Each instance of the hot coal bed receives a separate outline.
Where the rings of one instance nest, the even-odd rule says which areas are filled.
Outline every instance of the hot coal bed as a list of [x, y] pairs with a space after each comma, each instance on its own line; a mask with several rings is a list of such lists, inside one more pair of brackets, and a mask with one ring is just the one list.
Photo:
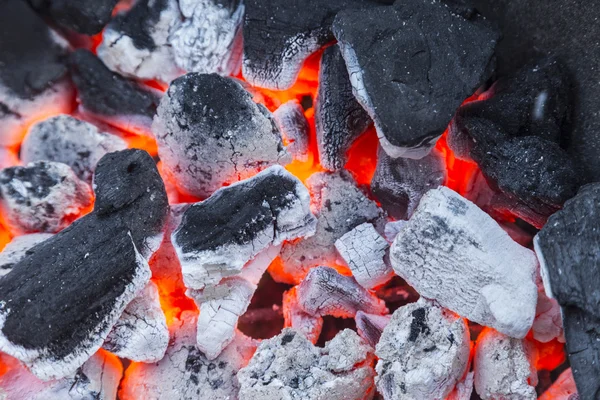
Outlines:
[[0, 400], [122, 399], [339, 400], [600, 399], [600, 182], [600, 68], [600, 3], [579, 1], [470, 0], [0, 0], [0, 271]]

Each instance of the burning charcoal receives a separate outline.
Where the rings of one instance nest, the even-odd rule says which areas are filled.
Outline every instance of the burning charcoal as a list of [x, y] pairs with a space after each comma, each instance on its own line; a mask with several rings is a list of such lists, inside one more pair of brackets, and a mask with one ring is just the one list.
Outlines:
[[2, 169], [18, 165], [22, 164], [21, 163], [16, 153], [11, 149], [4, 148], [0, 147], [0, 169]]
[[192, 73], [174, 80], [160, 104], [153, 128], [158, 144], [159, 155], [166, 169], [175, 179], [180, 190], [184, 193], [199, 197], [207, 197], [225, 184], [235, 182], [248, 177], [271, 165], [278, 164], [286, 165], [291, 159], [283, 146], [280, 135], [270, 114], [264, 106], [254, 103], [251, 96], [237, 81], [214, 74], [207, 75]]
[[502, 399], [537, 399], [535, 388], [537, 384], [537, 373], [534, 366], [530, 362], [530, 345], [525, 341], [508, 337], [491, 329], [487, 329], [479, 335], [475, 349], [474, 362], [474, 383], [476, 392], [483, 400]]
[[358, 311], [376, 314], [387, 314], [387, 309], [384, 302], [358, 284], [354, 278], [339, 274], [335, 269], [328, 267], [317, 267], [310, 270], [297, 289], [298, 305], [306, 312], [315, 316], [321, 316], [330, 315], [336, 317], [347, 318], [354, 317]]
[[138, 134], [149, 135], [153, 118], [160, 99], [159, 94], [111, 71], [95, 56], [87, 50], [76, 50], [71, 57], [71, 71], [73, 80], [78, 90], [81, 111], [118, 128]]
[[14, 264], [12, 271], [0, 280], [0, 350], [19, 359], [27, 365], [34, 374], [42, 379], [61, 378], [72, 374], [99, 349], [126, 307], [148, 283], [151, 272], [145, 259], [157, 248], [166, 219], [168, 207], [165, 190], [152, 158], [142, 150], [127, 150], [105, 155], [98, 164], [95, 176], [96, 200], [93, 212], [81, 218], [62, 231], [34, 247], [22, 260]]
[[8, 227], [13, 235], [19, 235], [36, 232], [45, 232], [52, 233], [57, 232], [66, 227], [84, 211], [92, 202], [92, 194], [88, 185], [79, 179], [66, 164], [52, 162], [41, 161], [29, 164], [25, 167], [13, 167], [0, 170], [0, 207]]
[[416, 303], [408, 304], [395, 311], [389, 323], [384, 329], [376, 349], [376, 354], [379, 358], [376, 369], [378, 374], [375, 380], [379, 391], [385, 399], [445, 399], [464, 374], [467, 368], [470, 354], [470, 341], [468, 327], [464, 319], [430, 302], [421, 299]]
[[175, 63], [173, 50], [168, 40], [171, 32], [181, 17], [177, 0], [142, 0], [136, 2], [130, 10], [115, 17], [103, 32], [103, 40], [97, 51], [98, 56], [108, 68], [125, 76], [145, 80], [157, 80], [165, 82], [169, 82], [183, 73]]
[[126, 376], [121, 385], [120, 398], [124, 400], [153, 399], [178, 399], [182, 400], [205, 399], [237, 399], [239, 388], [238, 379], [236, 375], [239, 369], [246, 365], [256, 347], [252, 340], [238, 333], [233, 341], [221, 354], [216, 360], [209, 361], [202, 352], [196, 348], [196, 319], [193, 313], [186, 312], [182, 314], [181, 320], [174, 323], [171, 333], [172, 339], [165, 356], [160, 362], [149, 364], [132, 364], [126, 372]]
[[51, 399], [87, 399], [110, 400], [116, 399], [118, 386], [123, 373], [123, 366], [117, 357], [105, 351], [99, 351], [87, 361], [71, 376], [56, 380], [44, 382], [32, 374], [17, 360], [4, 354], [0, 354], [0, 364], [7, 369], [0, 377], [0, 393], [6, 399], [46, 400]]
[[68, 45], [66, 41], [49, 29], [42, 19], [31, 10], [25, 1], [17, 0], [5, 0], [0, 3], [0, 25], [3, 29], [0, 33], [0, 146], [14, 146], [20, 143], [25, 132], [26, 127], [35, 120], [52, 113], [70, 112], [73, 93], [72, 86], [66, 78], [67, 68], [64, 61]]
[[281, 167], [274, 166], [249, 179], [218, 190], [209, 199], [193, 205], [185, 211], [181, 224], [173, 234], [172, 239], [182, 266], [183, 277], [187, 287], [193, 289], [201, 289], [210, 284], [216, 284], [224, 277], [238, 274], [247, 262], [272, 245], [280, 245], [283, 241], [313, 235], [316, 221], [310, 210], [310, 195], [300, 181]]
[[60, 26], [87, 35], [94, 35], [100, 32], [105, 25], [109, 22], [113, 9], [119, 0], [80, 0], [76, 1], [62, 0], [29, 0], [29, 2], [36, 10], [49, 17]]
[[441, 305], [479, 324], [492, 327], [512, 337], [523, 338], [531, 327], [535, 316], [537, 297], [537, 288], [535, 284], [537, 261], [533, 252], [513, 242], [492, 218], [473, 204], [448, 188], [440, 187], [425, 194], [414, 214], [396, 238], [391, 248], [390, 257], [393, 269], [424, 297], [438, 301]]
[[12, 269], [13, 265], [17, 263], [27, 256], [30, 249], [31, 249], [36, 245], [44, 241], [52, 236], [52, 234], [44, 233], [33, 233], [33, 234], [18, 236], [6, 245], [0, 254], [0, 277], [1, 277], [9, 273]]
[[301, 334], [291, 329], [284, 329], [280, 335], [263, 341], [258, 348], [247, 367], [240, 370], [238, 377], [240, 384], [239, 400], [259, 400], [289, 398], [301, 400], [356, 400], [369, 398], [368, 393], [372, 392], [374, 372], [371, 366], [372, 358], [369, 347], [352, 330], [344, 330], [322, 348], [316, 347]]
[[371, 123], [371, 119], [367, 113], [357, 101], [352, 92], [352, 88], [344, 60], [337, 45], [333, 45], [324, 50], [322, 58], [319, 75], [319, 85], [315, 111], [315, 120], [320, 162], [324, 168], [334, 171], [343, 168], [347, 160], [346, 153], [350, 148], [355, 139], [364, 133]]
[[538, 293], [538, 301], [536, 311], [536, 316], [532, 328], [533, 338], [539, 342], [546, 343], [556, 338], [560, 341], [564, 342], [562, 318], [560, 307], [556, 300], [548, 297], [547, 296], [542, 288]]
[[358, 226], [338, 239], [335, 243], [336, 248], [351, 270], [354, 277], [358, 283], [367, 289], [372, 289], [389, 281], [394, 273], [389, 263], [385, 261], [389, 246], [388, 242], [375, 230], [372, 224], [365, 223]]
[[150, 362], [157, 362], [163, 358], [169, 341], [169, 334], [165, 317], [162, 311], [159, 298], [158, 287], [150, 281], [137, 297], [130, 302], [108, 336], [102, 347], [122, 358], [126, 358], [133, 361]]
[[188, 72], [211, 73], [217, 73], [223, 75], [235, 74], [239, 69], [241, 62], [242, 45], [241, 40], [241, 28], [244, 12], [244, 5], [241, 0], [179, 0], [179, 6], [184, 18], [175, 28], [170, 38], [170, 43], [173, 49], [175, 60], [180, 67]]
[[457, 383], [454, 390], [450, 394], [446, 400], [470, 400], [472, 397], [474, 382], [474, 372], [468, 372], [462, 380]]
[[539, 398], [539, 400], [579, 400], [579, 398], [573, 377], [572, 370], [569, 368], [562, 373], [549, 389], [544, 392]]
[[436, 188], [444, 183], [446, 176], [446, 168], [440, 152], [435, 150], [423, 158], [418, 160], [403, 158], [394, 159], [389, 156], [380, 148], [378, 152], [377, 167], [371, 183], [373, 193], [381, 203], [383, 209], [394, 218], [404, 220], [410, 218], [421, 198], [428, 190]]
[[290, 100], [279, 107], [273, 114], [275, 120], [284, 140], [287, 144], [286, 149], [295, 159], [304, 162], [308, 161], [309, 153], [309, 125], [307, 121], [302, 107], [298, 101]]
[[66, 115], [61, 115], [44, 120], [33, 126], [28, 133], [21, 147], [21, 158], [24, 163], [30, 163], [36, 161], [52, 161], [64, 163], [70, 167], [80, 179], [90, 183], [97, 163], [107, 153], [127, 149], [127, 143], [119, 137], [101, 131], [93, 125]]
[[382, 333], [384, 329], [390, 321], [390, 316], [377, 315], [364, 313], [363, 311], [357, 311], [355, 318], [358, 333], [364, 340], [372, 346], [375, 347], [379, 341]]
[[493, 66], [492, 58], [499, 34], [490, 28], [490, 24], [476, 14], [469, 19], [456, 14], [442, 3], [417, 0], [397, 1], [393, 6], [372, 8], [368, 10], [345, 10], [338, 13], [333, 24], [333, 30], [347, 65], [355, 96], [374, 121], [382, 147], [390, 157], [421, 158], [426, 155], [444, 131], [462, 101], [474, 93], [476, 89], [490, 77]]
[[359, 189], [350, 174], [345, 171], [333, 173], [315, 173], [306, 182], [312, 197], [313, 207], [317, 212], [317, 229], [315, 235], [302, 241], [284, 243], [281, 254], [283, 271], [279, 274], [273, 272], [276, 280], [297, 285], [312, 267], [329, 264], [335, 261], [338, 256], [335, 247], [335, 241], [357, 226], [366, 222], [374, 224], [377, 230], [383, 230], [384, 215], [383, 211]]
[[302, 310], [298, 303], [296, 289], [295, 287], [285, 292], [283, 296], [283, 313], [285, 321], [285, 327], [293, 329], [303, 334], [314, 344], [318, 341], [323, 325], [323, 318], [318, 316], [316, 317]]

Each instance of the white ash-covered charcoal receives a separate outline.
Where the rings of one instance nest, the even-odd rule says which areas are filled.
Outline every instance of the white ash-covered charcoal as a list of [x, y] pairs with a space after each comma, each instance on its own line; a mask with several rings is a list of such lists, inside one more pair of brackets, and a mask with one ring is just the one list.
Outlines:
[[436, 305], [432, 302], [422, 299], [415, 303], [409, 304], [400, 308], [394, 312], [390, 321], [384, 329], [376, 348], [376, 354], [379, 359], [376, 367], [377, 375], [375, 381], [379, 391], [385, 399], [427, 399], [444, 400], [450, 393], [456, 384], [463, 376], [468, 366], [470, 351], [470, 343], [469, 330], [465, 320], [457, 315]]
[[188, 72], [211, 73], [217, 73], [224, 76], [238, 73], [241, 65], [242, 53], [242, 41], [241, 32], [244, 13], [244, 2], [240, 0], [179, 0], [179, 5], [183, 18], [174, 28], [169, 38], [169, 42], [172, 47], [175, 61], [179, 67]]
[[322, 348], [316, 347], [302, 334], [286, 327], [280, 335], [262, 342], [247, 366], [238, 373], [240, 385], [239, 400], [275, 400], [280, 399], [317, 400], [367, 400], [373, 397], [373, 378], [375, 374], [372, 365], [371, 349], [351, 330], [342, 331]]
[[284, 243], [281, 253], [283, 272], [280, 276], [275, 274], [274, 279], [288, 283], [298, 284], [312, 267], [331, 264], [336, 261], [339, 256], [335, 247], [335, 241], [357, 226], [367, 222], [374, 224], [377, 230], [382, 230], [385, 219], [383, 211], [359, 189], [351, 175], [346, 171], [340, 171], [333, 173], [315, 173], [305, 182], [311, 194], [311, 206], [314, 211], [318, 221], [315, 235], [302, 241]]
[[374, 121], [382, 147], [390, 157], [422, 158], [429, 152], [446, 128], [460, 104], [490, 77], [494, 67], [493, 59], [494, 51], [499, 35], [480, 15], [474, 13], [467, 18], [458, 14], [441, 2], [435, 1], [409, 0], [396, 2], [393, 6], [372, 8], [367, 10], [344, 10], [337, 14], [332, 28], [346, 62], [355, 96]]
[[42, 14], [48, 17], [60, 26], [86, 35], [94, 35], [101, 32], [102, 28], [110, 21], [113, 10], [119, 0], [80, 0], [76, 1], [62, 0], [28, 0], [32, 7]]
[[556, 338], [560, 341], [564, 342], [564, 336], [561, 309], [556, 299], [549, 298], [542, 287], [538, 291], [538, 301], [536, 309], [536, 316], [532, 328], [533, 338], [539, 342], [546, 343]]
[[468, 372], [461, 381], [457, 383], [454, 390], [450, 394], [446, 400], [471, 400], [474, 387], [474, 372]]
[[246, 263], [271, 246], [276, 246], [287, 240], [308, 237], [315, 232], [316, 219], [310, 210], [310, 195], [300, 181], [280, 166], [273, 166], [251, 178], [220, 189], [205, 201], [194, 204], [185, 211], [180, 226], [172, 233], [172, 240], [182, 266], [183, 277], [187, 287], [193, 289], [201, 289], [210, 284], [216, 284], [224, 277], [239, 274]]
[[127, 143], [117, 136], [101, 131], [94, 125], [67, 115], [61, 115], [49, 118], [34, 125], [27, 134], [21, 146], [20, 155], [23, 163], [30, 163], [36, 161], [51, 161], [58, 162], [68, 165], [80, 179], [90, 183], [97, 163], [107, 153], [127, 149]]
[[164, 358], [157, 363], [145, 364], [133, 364], [127, 372], [121, 386], [120, 396], [124, 400], [151, 399], [171, 399], [186, 400], [209, 399], [238, 399], [239, 385], [237, 375], [238, 371], [247, 364], [256, 348], [255, 342], [238, 332], [233, 342], [216, 359], [211, 361], [196, 347], [196, 318], [193, 312], [184, 312], [179, 320], [174, 323], [171, 329], [171, 341]]
[[389, 243], [393, 243], [394, 240], [400, 231], [406, 226], [407, 222], [406, 220], [400, 220], [396, 221], [391, 221], [387, 223], [386, 224], [384, 228], [384, 235], [386, 239]]
[[286, 150], [292, 155], [294, 159], [304, 162], [308, 161], [309, 153], [309, 125], [304, 113], [303, 108], [297, 100], [290, 100], [279, 107], [273, 114], [273, 116], [286, 145]]
[[297, 296], [299, 306], [310, 315], [319, 316], [327, 315], [344, 318], [354, 317], [359, 310], [367, 313], [384, 315], [388, 312], [385, 303], [363, 287], [352, 277], [341, 275], [333, 268], [321, 266], [311, 269], [302, 282], [297, 287]]
[[322, 331], [323, 323], [323, 318], [319, 316], [314, 316], [304, 311], [299, 305], [296, 291], [297, 290], [296, 286], [283, 294], [282, 306], [284, 319], [286, 328], [291, 328], [303, 334], [314, 344], [316, 344]]
[[371, 187], [373, 194], [380, 202], [383, 209], [391, 216], [396, 219], [403, 220], [408, 220], [418, 205], [421, 198], [428, 190], [434, 189], [443, 184], [446, 178], [446, 167], [440, 151], [434, 149], [426, 156], [417, 160], [406, 158], [392, 158], [380, 147], [378, 151], [377, 167], [371, 182]]
[[71, 54], [71, 73], [73, 81], [78, 91], [79, 108], [82, 113], [101, 120], [124, 131], [142, 135], [151, 135], [152, 120], [160, 101], [160, 95], [158, 91], [142, 85], [109, 70], [104, 63], [89, 51], [81, 49]]
[[511, 338], [492, 329], [487, 329], [478, 336], [474, 357], [474, 384], [477, 394], [484, 400], [506, 399], [511, 400], [533, 400], [537, 399], [535, 387], [537, 383], [537, 372], [531, 361], [533, 349], [531, 344], [524, 340]]
[[321, 60], [319, 75], [319, 84], [316, 101], [315, 114], [315, 120], [320, 163], [325, 169], [333, 171], [343, 168], [347, 160], [346, 153], [357, 138], [365, 132], [372, 122], [368, 114], [357, 101], [352, 92], [352, 87], [345, 62], [337, 45], [332, 45], [324, 50]]
[[189, 73], [173, 81], [161, 102], [153, 126], [153, 131], [158, 143], [158, 152], [167, 172], [173, 176], [181, 192], [198, 197], [207, 197], [224, 185], [244, 179], [272, 165], [279, 164], [284, 165], [291, 161], [291, 157], [284, 148], [280, 134], [270, 113], [265, 107], [254, 102], [251, 96], [237, 80], [213, 74]]
[[130, 10], [116, 16], [104, 30], [102, 36], [102, 42], [97, 50], [98, 56], [108, 68], [125, 76], [145, 80], [156, 80], [164, 82], [169, 82], [184, 72], [176, 65], [173, 50], [169, 42], [169, 37], [173, 32], [175, 25], [179, 23], [181, 16], [177, 0], [142, 0], [136, 2]]
[[537, 299], [537, 288], [535, 282], [538, 264], [534, 253], [513, 241], [491, 217], [472, 203], [446, 187], [429, 190], [423, 197], [416, 211], [395, 239], [390, 252], [390, 259], [395, 272], [408, 282], [423, 297], [436, 300], [443, 306], [474, 322], [491, 327], [512, 337], [523, 338], [531, 328], [535, 315]]
[[65, 60], [67, 56], [67, 42], [50, 29], [40, 17], [34, 13], [25, 1], [17, 0], [5, 0], [0, 3], [0, 25], [3, 29], [0, 33], [0, 146], [14, 146], [20, 143], [29, 124], [39, 118], [57, 113], [72, 112], [73, 88], [67, 77], [68, 70]]
[[157, 362], [163, 358], [169, 341], [169, 334], [164, 313], [161, 308], [157, 285], [150, 281], [143, 290], [128, 304], [120, 318], [114, 326], [103, 344], [103, 348], [120, 357], [139, 362]]
[[168, 207], [165, 190], [153, 160], [146, 152], [139, 150], [126, 150], [106, 155], [100, 160], [95, 175], [96, 199], [94, 211], [76, 221], [68, 227], [31, 249], [23, 259], [13, 265], [12, 271], [0, 280], [0, 350], [23, 361], [34, 374], [42, 379], [61, 378], [72, 374], [99, 349], [127, 306], [148, 283], [151, 273], [144, 256], [148, 257], [157, 248], [167, 216]]
[[30, 372], [17, 360], [4, 354], [0, 354], [0, 364], [7, 369], [0, 377], [0, 396], [6, 399], [43, 400], [60, 400], [64, 399], [83, 400], [91, 399], [100, 400], [116, 400], [117, 391], [123, 372], [122, 364], [116, 356], [101, 350], [95, 354], [79, 368], [73, 375], [60, 379], [48, 381], [42, 381]]
[[15, 235], [38, 232], [55, 233], [66, 227], [92, 204], [93, 197], [89, 185], [78, 178], [68, 165], [56, 162], [38, 161], [23, 167], [11, 167], [0, 170], [0, 207], [8, 229]]
[[358, 311], [355, 316], [355, 320], [357, 328], [357, 331], [362, 338], [373, 347], [375, 347], [379, 341], [383, 331], [389, 322], [391, 317], [390, 315], [383, 315], [369, 314], [362, 311]]
[[1, 277], [7, 274], [11, 271], [14, 264], [15, 264], [27, 256], [29, 250], [33, 248], [36, 245], [44, 241], [52, 236], [52, 234], [46, 233], [34, 233], [32, 234], [24, 235], [15, 237], [4, 247], [0, 253], [0, 277]]
[[572, 370], [569, 368], [562, 373], [552, 385], [552, 386], [545, 391], [539, 398], [539, 400], [580, 400], [577, 390], [573, 376]]
[[365, 223], [356, 227], [335, 242], [335, 246], [341, 256], [347, 264], [352, 272], [352, 274], [358, 283], [367, 289], [372, 289], [385, 283], [390, 280], [394, 273], [387, 256], [389, 248], [389, 244], [379, 233], [371, 223]]

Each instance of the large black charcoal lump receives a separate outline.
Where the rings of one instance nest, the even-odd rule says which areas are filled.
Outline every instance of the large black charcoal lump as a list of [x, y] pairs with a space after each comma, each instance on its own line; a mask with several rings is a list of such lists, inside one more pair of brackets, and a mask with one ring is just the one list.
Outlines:
[[396, 1], [393, 6], [385, 6], [364, 10], [344, 10], [337, 14], [332, 28], [347, 65], [355, 96], [373, 119], [383, 148], [392, 157], [420, 158], [426, 155], [446, 128], [459, 105], [490, 77], [493, 69], [493, 54], [499, 35], [491, 26], [476, 13], [464, 18], [439, 1], [421, 0]]
[[99, 33], [105, 25], [109, 22], [113, 9], [119, 0], [30, 0], [29, 1], [32, 7], [49, 17], [62, 27], [70, 29], [83, 34], [92, 35]]

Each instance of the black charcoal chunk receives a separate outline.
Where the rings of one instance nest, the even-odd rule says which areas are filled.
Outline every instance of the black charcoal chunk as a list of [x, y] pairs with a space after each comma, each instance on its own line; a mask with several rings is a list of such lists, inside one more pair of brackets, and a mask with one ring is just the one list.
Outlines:
[[371, 120], [368, 114], [357, 101], [352, 92], [352, 87], [345, 62], [337, 45], [332, 45], [323, 52], [320, 66], [318, 95], [316, 100], [315, 119], [320, 162], [323, 167], [329, 170], [339, 170], [344, 166], [347, 160], [346, 153], [352, 144], [371, 124]]
[[371, 188], [374, 195], [380, 202], [383, 209], [395, 219], [406, 220], [411, 216], [423, 195], [428, 191], [436, 188], [444, 183], [446, 176], [446, 167], [440, 152], [434, 150], [422, 159], [416, 160], [405, 158], [392, 159], [381, 147], [378, 152], [377, 168], [371, 182]]
[[62, 27], [66, 28], [88, 35], [98, 34], [110, 19], [114, 8], [119, 0], [79, 0], [75, 1], [69, 0], [28, 0], [33, 7], [44, 15], [48, 16], [55, 22]]
[[294, 159], [304, 162], [309, 161], [309, 124], [305, 116], [303, 107], [298, 101], [290, 100], [279, 107], [273, 114], [273, 116], [281, 133], [283, 139], [286, 145], [286, 150], [292, 155]]
[[338, 13], [333, 24], [333, 30], [347, 65], [355, 96], [373, 119], [383, 148], [392, 157], [420, 158], [427, 154], [444, 131], [461, 102], [474, 93], [476, 89], [490, 77], [493, 67], [493, 54], [499, 35], [489, 24], [478, 15], [473, 15], [468, 20], [438, 1], [420, 0], [397, 1], [393, 6], [372, 8], [368, 10], [346, 10]]

